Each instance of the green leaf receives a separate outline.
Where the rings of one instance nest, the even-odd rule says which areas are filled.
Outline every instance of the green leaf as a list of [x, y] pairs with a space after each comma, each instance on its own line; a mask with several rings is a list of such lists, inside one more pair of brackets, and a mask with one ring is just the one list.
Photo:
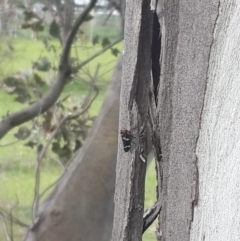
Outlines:
[[113, 56], [114, 55], [116, 58], [120, 52], [117, 48], [111, 48], [111, 52]]
[[26, 143], [24, 145], [29, 147], [33, 149], [35, 145], [36, 147], [37, 143], [38, 142], [34, 142], [33, 140], [31, 140]]
[[52, 145], [52, 151], [57, 154], [60, 158], [70, 158], [72, 154], [72, 152], [67, 145], [65, 145], [61, 148], [60, 144], [57, 142], [53, 142]]
[[17, 102], [24, 103], [28, 102], [31, 98], [31, 96], [28, 91], [27, 89], [19, 87], [20, 88], [15, 88], [15, 91], [14, 92], [18, 95], [15, 99]]
[[24, 16], [24, 20], [27, 21], [34, 19], [39, 19], [38, 15], [36, 14], [32, 11], [25, 11], [23, 12]]
[[93, 38], [92, 43], [93, 41], [93, 45], [99, 44], [99, 35], [97, 35]]
[[44, 26], [42, 25], [43, 23], [43, 18], [37, 21], [34, 21], [31, 25], [31, 29], [36, 32], [42, 32], [44, 30]]
[[56, 38], [60, 38], [60, 30], [59, 26], [54, 19], [51, 24], [49, 29], [49, 33], [52, 37]]
[[84, 19], [85, 22], [90, 21], [95, 17], [91, 15], [89, 15], [85, 17], [87, 18]]
[[64, 145], [61, 151], [62, 152], [58, 154], [60, 154], [59, 157], [62, 161], [66, 161], [70, 159], [73, 153], [72, 150], [71, 151], [67, 145]]
[[5, 78], [3, 81], [3, 83], [9, 87], [15, 87], [19, 85], [19, 79], [14, 77], [7, 77], [9, 78]]
[[33, 25], [32, 23], [31, 29], [36, 32], [42, 32], [44, 30], [44, 26], [42, 25], [37, 24], [39, 23], [34, 23]]
[[11, 87], [5, 84], [2, 84], [2, 88], [5, 92], [9, 94], [13, 94], [15, 90], [15, 87]]
[[43, 146], [42, 144], [41, 144], [37, 146], [37, 152], [40, 154], [42, 152]]
[[50, 70], [51, 68], [51, 64], [47, 57], [43, 57], [41, 58], [36, 62], [34, 62], [33, 67], [34, 68], [38, 69], [37, 70], [45, 72]]
[[73, 151], [77, 151], [82, 145], [82, 142], [78, 139], [76, 139], [75, 142], [75, 150]]
[[21, 26], [22, 29], [26, 29], [31, 28], [32, 25], [28, 23], [23, 23]]
[[17, 130], [19, 131], [13, 135], [19, 140], [23, 140], [29, 137], [31, 133], [31, 129], [30, 131], [27, 127], [21, 127]]
[[111, 41], [107, 38], [105, 38], [103, 39], [101, 44], [103, 48], [109, 45], [110, 43], [111, 45]]
[[56, 47], [54, 45], [50, 45], [48, 49], [49, 52], [52, 50], [55, 54], [57, 50]]
[[34, 81], [36, 82], [37, 86], [41, 87], [46, 86], [46, 84], [45, 82], [38, 74], [34, 74], [33, 77]]
[[52, 145], [52, 151], [57, 154], [61, 151], [61, 147], [59, 143], [57, 142], [53, 142]]

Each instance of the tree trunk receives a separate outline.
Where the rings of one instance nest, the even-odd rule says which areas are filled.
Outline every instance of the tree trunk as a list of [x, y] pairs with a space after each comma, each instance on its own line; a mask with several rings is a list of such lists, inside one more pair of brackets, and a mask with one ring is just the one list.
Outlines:
[[143, 223], [144, 194], [144, 190], [146, 166], [147, 147], [146, 134], [148, 110], [148, 100], [151, 76], [150, 77], [151, 63], [151, 44], [153, 13], [150, 8], [150, 0], [126, 0], [125, 22], [124, 37], [123, 68], [121, 95], [120, 114], [120, 128], [126, 131], [131, 130], [131, 134], [127, 136], [130, 140], [134, 138], [135, 144], [127, 143], [127, 146], [131, 145], [130, 152], [124, 152], [124, 141], [119, 140], [119, 146], [116, 179], [115, 204], [115, 210], [113, 234], [113, 241], [136, 241], [141, 240]]
[[240, 73], [239, 69], [240, 49], [239, 27], [240, 17], [240, 2], [236, 0], [231, 1], [225, 0], [220, 3], [219, 14], [214, 35], [215, 40], [212, 46], [209, 62], [208, 80], [203, 111], [199, 140], [197, 146], [197, 152], [199, 171], [199, 202], [194, 213], [194, 221], [192, 225], [191, 236], [192, 241], [198, 240], [213, 241], [211, 240], [234, 241], [240, 240], [239, 230], [240, 216], [239, 210], [240, 190], [240, 163], [239, 159], [240, 141], [240, 118], [239, 105], [240, 97], [239, 93], [240, 87]]
[[[238, 212], [239, 189], [238, 141], [238, 125], [239, 65], [239, 46], [237, 25], [240, 11], [240, 4], [236, 1], [190, 1], [164, 0], [160, 2], [161, 10], [160, 22], [162, 26], [161, 61], [161, 76], [158, 95], [158, 101], [156, 110], [149, 118], [155, 118], [152, 123], [157, 121], [157, 125], [153, 127], [152, 137], [153, 145], [162, 151], [161, 155], [156, 155], [157, 164], [159, 172], [158, 187], [158, 201], [161, 206], [157, 236], [157, 240], [165, 241], [214, 240], [239, 240], [239, 226], [240, 216]], [[148, 16], [147, 0], [131, 1], [126, 2], [125, 31], [125, 51], [123, 65], [123, 85], [121, 95], [120, 126], [124, 128], [138, 127], [143, 123], [138, 101], [138, 93], [145, 90], [139, 88], [142, 76], [148, 81], [145, 71], [151, 71], [145, 61], [149, 61], [149, 55], [146, 51], [143, 57], [141, 27], [148, 22], [150, 28], [152, 20]], [[138, 128], [136, 144], [132, 144], [130, 153], [125, 153], [120, 149], [118, 155], [113, 240], [141, 240], [141, 236], [144, 174], [145, 167], [137, 156], [141, 153], [141, 142]], [[151, 111], [151, 102], [148, 97], [143, 95], [142, 101], [146, 103]], [[151, 32], [145, 31], [145, 41], [149, 41]], [[135, 109], [130, 109], [132, 102], [136, 104]], [[147, 88], [151, 91], [151, 83]], [[144, 19], [145, 23], [140, 20]]]
[[200, 2], [188, 1], [165, 0], [163, 5], [162, 48], [162, 70], [160, 84], [160, 89], [158, 106], [159, 118], [159, 126], [162, 154], [162, 183], [159, 184], [158, 190], [162, 206], [159, 222], [158, 233], [158, 240], [165, 241], [175, 241], [177, 240], [186, 241], [190, 240], [190, 232], [194, 209], [198, 202], [198, 166], [196, 152], [196, 146], [199, 134], [199, 130], [207, 80], [207, 76], [209, 65], [209, 58], [213, 41], [213, 34], [218, 13], [218, 0], [212, 1], [204, 0]]
[[99, 115], [95, 121], [86, 141], [67, 171], [53, 191], [40, 207], [39, 220], [29, 231], [26, 241], [64, 241], [68, 240], [89, 241], [97, 240], [102, 241], [110, 240], [112, 230], [113, 210], [113, 197], [115, 181], [115, 171], [117, 148], [120, 85], [121, 81], [121, 57], [115, 69], [114, 74]]

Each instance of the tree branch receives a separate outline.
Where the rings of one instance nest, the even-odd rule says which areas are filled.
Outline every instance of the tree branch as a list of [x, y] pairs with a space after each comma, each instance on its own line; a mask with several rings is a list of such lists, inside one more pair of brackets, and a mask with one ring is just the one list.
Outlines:
[[143, 216], [143, 222], [142, 235], [155, 220], [159, 214], [161, 210], [161, 206], [162, 207], [159, 203], [160, 202], [156, 202], [152, 207], [146, 210]]
[[10, 220], [16, 224], [22, 227], [28, 228], [29, 226], [29, 225], [23, 222], [12, 215], [10, 217], [10, 214], [6, 211], [4, 209], [0, 208], [0, 215], [4, 218], [8, 219], [10, 222]]
[[11, 129], [19, 125], [32, 119], [38, 115], [46, 111], [53, 105], [60, 95], [66, 83], [68, 78], [71, 73], [71, 71], [68, 60], [72, 43], [75, 36], [79, 27], [82, 23], [91, 10], [96, 4], [97, 0], [91, 0], [89, 4], [79, 16], [75, 22], [67, 38], [63, 48], [58, 71], [56, 79], [54, 83], [49, 91], [42, 99], [27, 107], [21, 110], [9, 115], [5, 116], [0, 123], [0, 139], [4, 137]]
[[84, 66], [90, 62], [94, 59], [101, 55], [102, 54], [115, 45], [123, 40], [123, 37], [120, 37], [120, 38], [110, 44], [93, 55], [84, 61], [82, 62], [72, 69], [72, 72], [75, 73], [78, 71]]
[[[85, 113], [90, 107], [93, 102], [97, 96], [99, 92], [97, 88], [96, 89], [95, 85], [92, 86], [96, 92], [96, 93], [92, 99], [88, 102], [86, 106], [85, 106], [80, 110], [74, 113], [66, 115], [67, 116], [63, 117], [50, 137], [49, 138], [46, 143], [43, 147], [40, 153], [38, 153], [37, 160], [37, 166], [35, 178], [35, 182], [34, 199], [32, 207], [32, 218], [33, 226], [37, 223], [39, 216], [38, 218], [39, 205], [40, 199], [42, 195], [39, 194], [40, 188], [40, 177], [42, 161], [48, 149], [48, 148], [52, 141], [58, 133], [60, 129], [65, 123], [68, 120], [73, 119]], [[93, 84], [95, 83], [97, 79], [100, 67], [100, 65], [98, 65], [96, 69], [94, 77], [92, 79]]]
[[68, 60], [69, 52], [70, 54], [71, 45], [76, 34], [80, 25], [84, 22], [85, 19], [88, 15], [91, 10], [95, 5], [97, 1], [98, 0], [91, 0], [89, 4], [87, 6], [83, 11], [75, 22], [70, 32], [69, 33], [64, 46], [63, 51], [60, 62], [60, 68], [62, 64], [64, 65]]

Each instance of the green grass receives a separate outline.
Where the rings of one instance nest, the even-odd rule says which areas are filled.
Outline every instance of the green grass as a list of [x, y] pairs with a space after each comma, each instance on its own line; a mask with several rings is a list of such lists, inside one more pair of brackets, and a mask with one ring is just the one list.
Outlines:
[[[13, 128], [0, 142], [0, 207], [10, 211], [12, 207], [16, 204], [17, 199], [19, 203], [12, 213], [25, 223], [31, 223], [31, 207], [33, 199], [35, 178], [36, 156], [35, 150], [29, 148], [23, 145], [24, 142], [18, 142], [12, 145], [7, 145], [17, 140], [13, 135], [17, 130]], [[57, 64], [59, 55], [59, 50], [55, 53], [47, 51], [44, 47], [42, 42], [38, 41], [22, 39], [3, 39], [0, 49], [0, 67], [1, 75], [0, 84], [2, 79], [20, 70], [31, 70], [32, 62], [36, 61], [41, 56], [45, 56]], [[90, 111], [91, 115], [97, 115], [101, 105], [117, 58], [113, 56], [110, 51], [108, 51], [91, 62], [80, 71], [80, 76], [88, 81], [88, 73], [94, 74], [96, 68], [99, 63], [101, 63], [99, 77], [97, 81], [97, 85], [100, 91], [99, 95], [92, 106]], [[41, 180], [41, 190], [44, 190], [48, 185], [56, 180], [61, 173], [61, 169], [57, 163], [52, 160], [44, 160], [42, 169]], [[73, 80], [65, 87], [62, 97], [70, 94], [73, 102], [77, 102], [88, 93], [89, 86], [79, 81]], [[8, 95], [0, 88], [0, 117], [20, 109], [25, 106], [14, 101], [14, 96]], [[156, 187], [154, 163], [151, 163], [147, 173], [146, 190], [146, 200], [145, 204], [146, 208], [150, 207], [155, 201], [155, 191]], [[79, 55], [81, 62], [93, 54], [100, 50], [100, 46], [92, 47], [90, 43], [84, 43], [76, 42], [75, 47], [72, 51], [73, 56]], [[143, 241], [152, 241], [156, 239], [154, 234], [155, 230], [154, 225], [144, 234]], [[24, 230], [15, 226], [14, 232], [17, 241], [23, 235]], [[0, 240], [7, 240], [1, 220], [0, 223]], [[11, 41], [15, 50], [11, 51], [7, 49], [7, 41]], [[51, 80], [52, 76], [49, 74], [38, 72], [42, 77]], [[59, 49], [59, 44], [55, 41], [51, 41], [50, 44], [54, 45], [56, 49]], [[120, 50], [123, 44], [118, 44]]]
[[[157, 183], [156, 181], [155, 164], [152, 160], [148, 167], [146, 175], [145, 190], [145, 209], [149, 208], [155, 203], [156, 199], [156, 187]], [[157, 221], [155, 221], [146, 231], [143, 236], [143, 241], [155, 241], [156, 239], [155, 233]]]

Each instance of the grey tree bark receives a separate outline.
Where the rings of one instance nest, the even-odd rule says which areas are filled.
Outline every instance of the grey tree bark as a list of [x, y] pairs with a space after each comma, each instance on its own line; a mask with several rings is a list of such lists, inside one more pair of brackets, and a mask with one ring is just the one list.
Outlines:
[[162, 208], [158, 233], [158, 240], [164, 240], [171, 241], [180, 240], [182, 241], [190, 239], [190, 230], [193, 219], [194, 206], [198, 203], [198, 169], [196, 151], [196, 146], [199, 134], [199, 130], [207, 80], [207, 76], [209, 65], [209, 58], [213, 41], [213, 34], [218, 13], [219, 0], [211, 1], [205, 0], [197, 3], [190, 1], [173, 1], [164, 1], [163, 10], [163, 22], [162, 33], [163, 37], [162, 48], [162, 72], [160, 84], [160, 93], [158, 106], [159, 116], [159, 127], [162, 152], [162, 161], [163, 183], [159, 187], [159, 194], [162, 200]]
[[[145, 116], [141, 114], [141, 109], [147, 108], [143, 104], [140, 108], [139, 97], [148, 107], [149, 118], [152, 125], [152, 137], [158, 173], [158, 201], [161, 206], [157, 236], [157, 240], [166, 241], [187, 240], [238, 240], [237, 227], [232, 234], [229, 228], [233, 225], [228, 224], [228, 233], [224, 235], [224, 225], [227, 219], [218, 224], [217, 215], [222, 212], [220, 216], [224, 219], [224, 205], [220, 185], [227, 164], [222, 165], [222, 172], [217, 174], [217, 157], [221, 158], [223, 154], [227, 155], [226, 133], [212, 134], [215, 140], [209, 141], [209, 130], [213, 132], [218, 127], [217, 116], [212, 120], [212, 111], [216, 111], [215, 115], [223, 112], [225, 104], [220, 93], [225, 93], [223, 89], [227, 85], [224, 81], [224, 71], [219, 73], [219, 67], [229, 61], [236, 65], [233, 72], [237, 78], [238, 55], [232, 52], [238, 50], [239, 42], [237, 38], [238, 30], [234, 32], [231, 20], [237, 22], [238, 18], [239, 4], [235, 1], [223, 1], [215, 0], [210, 2], [206, 0], [199, 2], [184, 0], [164, 0], [159, 2], [162, 38], [161, 59], [161, 74], [158, 97], [158, 102], [155, 110], [153, 104], [141, 87], [143, 75], [146, 82], [150, 81], [150, 77], [144, 74], [151, 71], [145, 61], [149, 61], [149, 54], [143, 50], [142, 46], [150, 40], [151, 31], [144, 31], [142, 39], [141, 27], [148, 24], [151, 28], [151, 18], [148, 18], [150, 2], [146, 0], [126, 1], [125, 30], [125, 51], [123, 63], [123, 84], [121, 92], [120, 121], [120, 127], [127, 128], [138, 127], [138, 131], [134, 134], [137, 140], [131, 147], [131, 152], [125, 153], [120, 149], [118, 154], [116, 191], [115, 196], [115, 211], [113, 235], [113, 240], [141, 240], [141, 234], [143, 207], [143, 190], [145, 166], [138, 157], [142, 154], [141, 129]], [[232, 51], [226, 58], [222, 57], [222, 51], [228, 42], [223, 37], [224, 31], [230, 31], [236, 39], [231, 46]], [[239, 215], [234, 214], [238, 206], [228, 199], [229, 208], [233, 207], [228, 217], [236, 224], [239, 219]], [[226, 109], [232, 104], [236, 110], [238, 102], [232, 103], [235, 87], [229, 86], [230, 93], [225, 95], [229, 99]], [[229, 189], [231, 193], [237, 190], [239, 182], [236, 169], [233, 176], [237, 180], [232, 181], [234, 186], [229, 183]], [[231, 118], [228, 123], [238, 117], [238, 112], [229, 110]], [[206, 170], [212, 157], [213, 153], [215, 162], [210, 170]], [[225, 153], [220, 148], [218, 140], [220, 134], [223, 144]], [[216, 24], [221, 15], [225, 16], [218, 28]], [[197, 209], [199, 194], [203, 199], [201, 205]], [[221, 204], [216, 213], [212, 203]], [[231, 130], [236, 140], [238, 136], [235, 132], [237, 126]], [[226, 125], [219, 124], [219, 131], [226, 129]], [[211, 214], [212, 220], [206, 219], [210, 208]], [[145, 86], [151, 94], [151, 83]], [[206, 223], [213, 224], [214, 230], [210, 227], [206, 227]], [[228, 157], [236, 158], [237, 151]], [[221, 76], [222, 84], [215, 84]], [[216, 96], [214, 87], [219, 89], [218, 96]], [[216, 98], [219, 99], [219, 105], [213, 103]], [[203, 112], [203, 104], [206, 95], [205, 107]], [[219, 40], [218, 45], [215, 41], [216, 35]], [[220, 181], [216, 189], [215, 181]], [[211, 186], [211, 191], [208, 190], [208, 182]], [[199, 139], [200, 127], [203, 128]], [[233, 199], [238, 200], [237, 194]], [[214, 54], [216, 59], [211, 59]], [[212, 197], [215, 192], [217, 197]], [[208, 82], [210, 88], [206, 88]], [[214, 79], [210, 83], [210, 78]]]
[[144, 189], [146, 166], [147, 147], [146, 134], [148, 110], [148, 100], [150, 84], [151, 56], [151, 41], [153, 13], [150, 9], [150, 1], [134, 0], [126, 0], [124, 39], [123, 66], [120, 109], [120, 129], [136, 129], [132, 134], [135, 138], [130, 152], [124, 152], [121, 141], [119, 139], [118, 159], [116, 173], [115, 204], [115, 211], [113, 233], [113, 241], [118, 241], [122, 240], [131, 241], [136, 241], [141, 240], [143, 223]]
[[201, 240], [210, 241], [214, 240], [225, 241], [235, 241], [240, 240], [239, 226], [240, 220], [239, 206], [240, 202], [240, 163], [239, 159], [240, 141], [240, 135], [239, 131], [240, 125], [239, 103], [240, 77], [239, 65], [240, 53], [240, 31], [239, 27], [240, 15], [240, 2], [236, 0], [230, 1], [220, 0], [219, 13], [216, 23], [216, 28], [214, 34], [214, 40], [211, 51], [209, 61], [209, 69], [207, 77], [208, 81], [206, 91], [203, 112], [201, 118], [201, 126], [199, 139], [197, 145], [197, 152], [199, 171], [199, 201], [194, 213], [194, 219], [191, 230], [191, 241]]

